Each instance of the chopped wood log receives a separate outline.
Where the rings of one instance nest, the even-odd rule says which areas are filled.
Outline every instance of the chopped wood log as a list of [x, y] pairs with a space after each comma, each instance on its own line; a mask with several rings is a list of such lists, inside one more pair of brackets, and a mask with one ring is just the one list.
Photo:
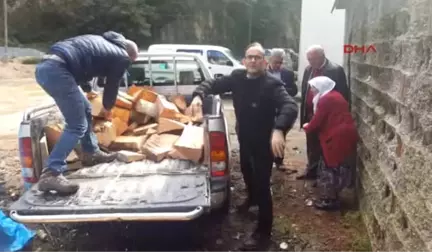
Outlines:
[[154, 118], [158, 116], [158, 106], [154, 103], [141, 99], [139, 99], [135, 105], [135, 110], [140, 113], [147, 115]]
[[139, 127], [139, 124], [136, 122], [134, 121], [128, 126], [127, 131], [128, 132], [133, 132], [133, 130]]
[[170, 101], [174, 104], [175, 104], [179, 111], [184, 112], [187, 108], [187, 104], [184, 96], [182, 95], [176, 95], [171, 97], [170, 96]]
[[129, 100], [121, 96], [117, 96], [116, 103], [115, 101], [115, 106], [126, 109], [130, 110], [133, 108], [133, 104], [132, 101]]
[[94, 133], [95, 133], [98, 140], [99, 144], [100, 145], [106, 148], [108, 148], [115, 139], [116, 139], [117, 135], [117, 131], [115, 126], [112, 122], [106, 121], [98, 121], [100, 122], [96, 122], [96, 124], [94, 127]]
[[122, 150], [117, 153], [117, 159], [122, 162], [129, 163], [131, 162], [144, 160], [146, 158], [145, 155], [135, 152], [124, 150]]
[[147, 139], [149, 137], [145, 136], [118, 136], [111, 144], [109, 147], [110, 150], [118, 151], [123, 150], [134, 151], [136, 152], [141, 151], [141, 148]]
[[62, 124], [55, 124], [51, 125], [48, 125], [44, 127], [44, 131], [47, 139], [47, 144], [49, 152], [51, 152], [54, 146], [57, 142], [61, 135], [63, 131], [64, 127]]
[[133, 130], [134, 135], [138, 135], [136, 136], [142, 135], [146, 135], [147, 133], [150, 129], [157, 129], [158, 125], [157, 123], [152, 123], [154, 124], [150, 124], [142, 126], [141, 126]]
[[146, 135], [150, 136], [154, 134], [157, 134], [157, 129], [156, 128], [152, 128], [148, 130], [146, 134]]
[[189, 160], [197, 163], [200, 161], [203, 154], [204, 142], [204, 128], [197, 126], [187, 125], [184, 129], [180, 137], [175, 143], [172, 150], [168, 155], [173, 158]]
[[190, 118], [192, 122], [197, 123], [199, 124], [203, 122], [203, 115], [202, 108], [196, 111], [195, 110], [195, 115], [192, 111], [192, 106], [189, 106], [185, 111], [185, 115]]
[[139, 98], [149, 102], [154, 103], [155, 103], [158, 98], [159, 95], [155, 92], [148, 88], [147, 90], [145, 87]]
[[150, 122], [151, 118], [150, 116], [140, 113], [136, 111], [132, 111], [131, 114], [131, 120], [134, 122], [138, 123], [140, 125], [144, 125]]
[[118, 96], [116, 97], [120, 97], [131, 102], [133, 102], [133, 97], [122, 91], [118, 91]]
[[103, 109], [104, 109], [102, 100], [102, 96], [99, 95], [94, 98], [89, 100], [91, 104], [91, 112], [92, 116], [97, 117], [103, 117]]
[[127, 109], [122, 108], [115, 106], [114, 107], [112, 110], [112, 116], [113, 118], [117, 117], [121, 120], [126, 123], [128, 123], [131, 116], [131, 111]]
[[127, 123], [123, 121], [123, 120], [118, 117], [114, 117], [116, 118], [113, 118], [112, 123], [113, 123], [116, 130], [116, 135], [119, 136], [123, 134], [123, 133], [127, 131], [128, 127]]
[[179, 136], [170, 134], [163, 134], [159, 135], [152, 135], [147, 141], [143, 147], [143, 152], [149, 160], [156, 161], [154, 162], [159, 162], [164, 159], [167, 155], [172, 149], [175, 142], [178, 140]]
[[184, 129], [185, 125], [177, 121], [165, 118], [160, 118], [159, 121], [157, 128], [158, 135], [159, 134], [160, 134], [173, 131], [180, 131], [180, 132]]
[[176, 106], [176, 105], [170, 102], [164, 98], [159, 96], [156, 102], [158, 110], [158, 114], [159, 118], [162, 118], [175, 119], [177, 114], [179, 113], [179, 111]]

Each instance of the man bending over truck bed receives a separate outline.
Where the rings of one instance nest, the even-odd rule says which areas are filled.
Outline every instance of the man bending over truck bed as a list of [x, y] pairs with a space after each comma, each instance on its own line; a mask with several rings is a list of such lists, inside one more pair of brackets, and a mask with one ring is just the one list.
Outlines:
[[[251, 206], [258, 205], [259, 210], [258, 221], [258, 227], [255, 232], [245, 240], [244, 249], [253, 249], [257, 248], [264, 249], [263, 246], [267, 246], [270, 239], [273, 220], [273, 212], [270, 185], [270, 179], [274, 157], [283, 157], [285, 138], [283, 132], [288, 132], [296, 120], [298, 113], [298, 106], [291, 96], [287, 92], [283, 82], [269, 74], [266, 70], [266, 63], [264, 57], [264, 48], [258, 43], [253, 43], [247, 48], [244, 63], [246, 70], [234, 70], [232, 74], [210, 82], [203, 82], [193, 93], [194, 98], [191, 104], [193, 113], [198, 113], [202, 108], [202, 99], [209, 94], [220, 94], [232, 91], [234, 109], [239, 128], [240, 156], [240, 162], [241, 168], [248, 193], [248, 198], [238, 209], [248, 211]], [[279, 112], [277, 116], [275, 111]]]
[[[115, 103], [119, 87], [119, 83], [125, 71], [138, 55], [138, 47], [134, 42], [115, 32], [110, 31], [101, 35], [83, 35], [60, 41], [51, 46], [49, 54], [44, 56], [42, 61], [36, 67], [36, 79], [39, 84], [54, 100], [65, 118], [66, 126], [61, 136], [49, 156], [45, 167], [40, 178], [39, 190], [46, 192], [53, 191], [62, 194], [74, 194], [80, 186], [67, 180], [62, 174], [67, 168], [65, 160], [80, 140], [83, 151], [82, 163], [85, 167], [113, 161], [116, 157], [117, 153], [105, 153], [99, 149], [97, 139], [92, 130], [92, 124], [91, 105], [78, 86], [89, 81], [98, 76], [106, 76], [106, 83], [103, 96], [104, 115], [106, 119], [111, 120], [111, 110]], [[90, 86], [82, 86], [85, 92], [92, 91]]]

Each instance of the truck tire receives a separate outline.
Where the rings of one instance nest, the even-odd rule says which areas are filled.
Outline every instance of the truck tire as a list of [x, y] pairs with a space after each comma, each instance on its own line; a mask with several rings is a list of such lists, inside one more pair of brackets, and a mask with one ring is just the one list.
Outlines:
[[230, 211], [231, 199], [231, 193], [230, 182], [227, 187], [227, 196], [221, 208], [215, 210], [215, 214], [221, 216], [221, 217], [224, 216], [228, 215]]

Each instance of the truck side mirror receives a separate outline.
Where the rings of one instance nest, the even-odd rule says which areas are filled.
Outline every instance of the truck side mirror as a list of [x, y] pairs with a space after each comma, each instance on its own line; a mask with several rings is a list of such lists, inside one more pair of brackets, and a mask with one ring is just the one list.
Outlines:
[[226, 64], [228, 66], [232, 66], [230, 67], [234, 66], [233, 62], [231, 61], [227, 61]]
[[214, 77], [216, 79], [222, 78], [223, 76], [223, 74], [215, 74]]

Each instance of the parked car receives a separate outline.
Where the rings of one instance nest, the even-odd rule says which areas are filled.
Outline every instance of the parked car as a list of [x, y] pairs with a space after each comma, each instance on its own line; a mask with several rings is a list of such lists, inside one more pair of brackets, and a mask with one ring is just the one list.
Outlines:
[[245, 67], [235, 58], [232, 53], [228, 48], [219, 46], [211, 45], [205, 45], [183, 44], [155, 44], [148, 47], [148, 52], [177, 52], [197, 54], [201, 56], [208, 66], [208, 68], [212, 74], [214, 78], [218, 78], [224, 75], [229, 75], [234, 69], [243, 68]]
[[[22, 174], [27, 190], [20, 198], [9, 207], [10, 218], [22, 223], [53, 223], [127, 221], [189, 221], [214, 212], [228, 213], [230, 197], [230, 147], [229, 134], [223, 104], [219, 96], [211, 96], [203, 101], [205, 139], [204, 160], [200, 165], [186, 160], [166, 159], [158, 163], [147, 160], [129, 163], [116, 161], [68, 172], [67, 178], [80, 184], [80, 189], [76, 194], [68, 196], [48, 195], [37, 190], [37, 185], [46, 156], [42, 142], [45, 137], [44, 126], [64, 121], [55, 103], [27, 109], [24, 113], [18, 135]], [[125, 76], [123, 90], [133, 85], [143, 86], [148, 85], [153, 86], [160, 95], [169, 95], [174, 93], [187, 94], [200, 83], [212, 77], [207, 67], [196, 55], [181, 53], [160, 54], [154, 53], [142, 53], [129, 69], [129, 76]], [[103, 82], [94, 80], [94, 90], [103, 91]]]

